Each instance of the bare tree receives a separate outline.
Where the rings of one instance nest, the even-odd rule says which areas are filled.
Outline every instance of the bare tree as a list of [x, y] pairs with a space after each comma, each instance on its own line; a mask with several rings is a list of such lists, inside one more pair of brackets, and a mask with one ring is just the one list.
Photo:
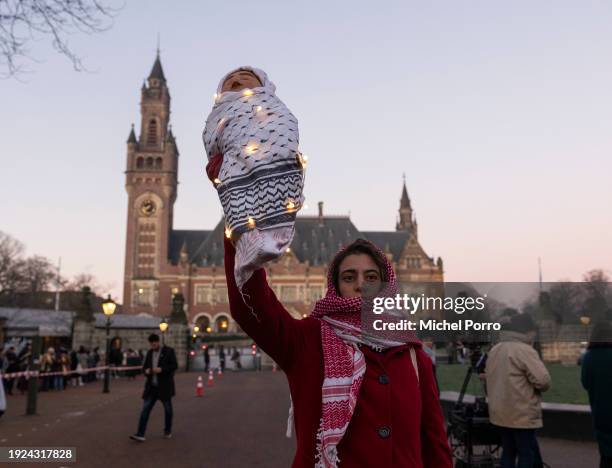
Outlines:
[[56, 277], [56, 269], [47, 258], [41, 256], [35, 255], [24, 260], [20, 273], [21, 286], [20, 290], [34, 294], [47, 289], [49, 285]]
[[558, 322], [565, 323], [575, 323], [579, 317], [579, 311], [583, 298], [584, 289], [580, 284], [567, 281], [560, 281], [551, 286], [549, 294], [551, 310]]
[[0, 72], [0, 76], [14, 76], [24, 71], [22, 59], [33, 59], [28, 47], [29, 43], [40, 38], [49, 38], [54, 49], [68, 58], [76, 71], [85, 70], [81, 60], [72, 49], [68, 42], [68, 36], [76, 32], [90, 34], [102, 32], [110, 28], [114, 16], [118, 9], [112, 7], [101, 0], [0, 0], [0, 66], [5, 70]]
[[4, 232], [0, 231], [0, 292], [14, 291], [18, 288], [20, 281], [20, 272], [23, 262], [22, 256], [25, 248], [22, 243]]
[[97, 279], [93, 274], [89, 273], [81, 273], [74, 276], [72, 280], [67, 283], [64, 289], [67, 290], [77, 291], [81, 291], [83, 287], [89, 287], [94, 294], [99, 294], [100, 286]]

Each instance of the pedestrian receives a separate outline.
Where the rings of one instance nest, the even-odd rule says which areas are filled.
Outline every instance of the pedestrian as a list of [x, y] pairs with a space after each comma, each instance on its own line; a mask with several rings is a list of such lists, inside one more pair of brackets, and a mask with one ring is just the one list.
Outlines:
[[[18, 368], [20, 372], [24, 372], [29, 370], [30, 359], [32, 352], [32, 348], [31, 343], [27, 343], [25, 347], [21, 350], [18, 356]], [[20, 376], [17, 385], [18, 389], [22, 395], [25, 394], [28, 388], [28, 379], [24, 376]]]
[[63, 380], [62, 365], [60, 356], [56, 353], [54, 348], [50, 347], [49, 349], [50, 371], [54, 375], [51, 375], [52, 383], [51, 388], [55, 390], [63, 390]]
[[598, 443], [600, 455], [600, 468], [612, 468], [612, 341], [612, 324], [608, 321], [601, 321], [594, 325], [588, 346], [588, 350], [584, 356], [582, 364], [582, 385], [588, 392], [595, 432]]
[[87, 370], [88, 366], [88, 352], [82, 344], [76, 354], [77, 363], [76, 372], [78, 385], [82, 387], [88, 378], [88, 374]]
[[145, 436], [146, 428], [151, 411], [157, 400], [160, 400], [164, 408], [164, 438], [169, 439], [172, 435], [172, 425], [173, 413], [171, 399], [175, 394], [174, 373], [178, 367], [174, 349], [164, 345], [160, 347], [160, 340], [158, 334], [151, 334], [148, 339], [150, 345], [150, 349], [146, 355], [143, 366], [143, 371], [146, 377], [144, 392], [142, 396], [144, 403], [140, 417], [137, 432], [129, 437], [132, 439], [141, 442], [146, 441]]
[[47, 375], [52, 372], [54, 357], [54, 352], [55, 352], [53, 347], [49, 347], [43, 355], [41, 359], [40, 372], [43, 374], [42, 379], [42, 386], [41, 391], [47, 391], [53, 389], [54, 379], [53, 375]]
[[77, 386], [81, 380], [81, 377], [77, 371], [78, 365], [79, 364], [78, 359], [78, 355], [76, 350], [72, 349], [69, 354], [70, 366], [70, 372], [71, 370], [70, 379], [72, 386]]
[[549, 373], [533, 346], [537, 326], [531, 316], [524, 313], [513, 317], [500, 334], [500, 341], [489, 352], [485, 370], [490, 422], [500, 428], [502, 439], [502, 468], [523, 468], [542, 467], [543, 465], [535, 430], [542, 427], [541, 393], [549, 388], [551, 381]]
[[70, 360], [67, 352], [64, 349], [60, 354], [59, 360], [60, 366], [60, 372], [63, 374], [60, 376], [61, 380], [61, 390], [65, 389], [69, 380], [71, 376], [70, 365]]
[[235, 250], [231, 241], [225, 238], [225, 265], [231, 314], [240, 326], [284, 371], [289, 381], [294, 418], [289, 419], [296, 424], [297, 446], [293, 467], [389, 467], [452, 468], [452, 459], [432, 368], [432, 363], [413, 332], [399, 332], [393, 340], [371, 334], [361, 324], [361, 311], [370, 290], [382, 295], [397, 295], [397, 282], [391, 265], [384, 253], [368, 241], [359, 239], [340, 251], [329, 265], [327, 295], [315, 304], [314, 311], [306, 318], [295, 320], [278, 300], [267, 282], [264, 268], [257, 269], [240, 292], [234, 277]]
[[205, 367], [205, 372], [207, 372], [209, 371], [210, 363], [210, 359], [209, 348], [207, 344], [206, 346], [205, 344], [203, 353], [204, 357]]
[[[6, 365], [6, 373], [10, 374], [13, 373], [19, 372], [18, 358], [14, 346], [10, 346], [5, 354]], [[6, 392], [9, 396], [13, 394], [13, 388], [14, 384], [17, 379], [15, 377], [11, 377], [4, 380], [4, 384]]]
[[241, 360], [241, 356], [239, 350], [235, 347], [233, 350], [231, 358], [234, 364], [234, 370], [237, 371], [241, 369], [242, 367], [240, 360]]
[[226, 357], [226, 356], [223, 344], [222, 346], [221, 344], [219, 347], [219, 359], [221, 371], [225, 371]]

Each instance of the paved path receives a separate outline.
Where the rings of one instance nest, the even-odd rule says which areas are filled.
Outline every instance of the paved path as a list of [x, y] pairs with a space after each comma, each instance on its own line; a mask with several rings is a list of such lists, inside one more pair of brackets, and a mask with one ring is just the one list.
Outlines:
[[[175, 416], [173, 440], [162, 439], [163, 411], [159, 404], [154, 408], [149, 424], [146, 442], [141, 444], [127, 439], [135, 431], [141, 406], [142, 379], [111, 381], [111, 394], [102, 394], [100, 382], [58, 393], [50, 392], [40, 394], [37, 416], [24, 416], [25, 398], [20, 396], [10, 397], [8, 411], [0, 420], [0, 446], [77, 446], [77, 463], [68, 466], [117, 468], [128, 467], [198, 467], [203, 468], [290, 467], [296, 442], [285, 438], [288, 404], [288, 386], [282, 373], [260, 372], [232, 373], [228, 371], [212, 388], [206, 387], [204, 399], [195, 397], [195, 381], [198, 374], [176, 374], [177, 396], [173, 401]], [[596, 444], [543, 439], [541, 443], [544, 459], [554, 468], [598, 467], [598, 458]], [[58, 464], [31, 465], [17, 464], [11, 466], [63, 466]]]

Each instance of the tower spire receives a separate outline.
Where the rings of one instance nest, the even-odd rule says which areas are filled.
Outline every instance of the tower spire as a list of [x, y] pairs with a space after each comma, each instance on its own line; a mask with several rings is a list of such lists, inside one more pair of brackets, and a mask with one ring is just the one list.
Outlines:
[[413, 212], [407, 190], [406, 185], [406, 178], [404, 172], [403, 176], [402, 191], [400, 201], [399, 214], [399, 218], [396, 224], [396, 230], [401, 231], [415, 230], [415, 223], [413, 217]]

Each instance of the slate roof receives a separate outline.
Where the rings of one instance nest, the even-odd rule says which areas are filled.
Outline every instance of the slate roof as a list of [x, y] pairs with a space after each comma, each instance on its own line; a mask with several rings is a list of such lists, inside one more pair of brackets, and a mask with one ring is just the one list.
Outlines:
[[[321, 265], [329, 263], [340, 248], [359, 238], [365, 238], [374, 243], [382, 250], [389, 249], [394, 258], [398, 258], [411, 233], [407, 231], [359, 231], [348, 216], [325, 216], [320, 224], [318, 216], [297, 216], [296, 221], [296, 231], [291, 248], [296, 257], [302, 262], [309, 261], [310, 265]], [[174, 264], [179, 264], [181, 248], [185, 245], [191, 262], [201, 266], [221, 266], [223, 262], [223, 244], [224, 227], [222, 219], [212, 231], [204, 230], [173, 230], [170, 235], [169, 248], [169, 259]]]
[[158, 53], [150, 74], [148, 79], [154, 78], [158, 79], [162, 81], [166, 81], [161, 63], [160, 58]]
[[364, 237], [372, 242], [385, 252], [388, 250], [393, 254], [393, 259], [397, 260], [401, 254], [402, 251], [411, 234], [412, 233], [406, 230], [404, 231], [365, 231], [362, 233]]
[[71, 336], [74, 312], [68, 311], [60, 311], [41, 309], [18, 308], [0, 307], [0, 318], [6, 319], [5, 326], [7, 336], [31, 336], [39, 333], [42, 336], [53, 336], [64, 337]]
[[[143, 314], [136, 315], [124, 314], [114, 314], [111, 318], [111, 329], [116, 328], [126, 328], [135, 329], [139, 328], [148, 329], [159, 329], [160, 317], [155, 317]], [[100, 328], [106, 328], [106, 316], [102, 313], [94, 313], [95, 323], [95, 327]]]

